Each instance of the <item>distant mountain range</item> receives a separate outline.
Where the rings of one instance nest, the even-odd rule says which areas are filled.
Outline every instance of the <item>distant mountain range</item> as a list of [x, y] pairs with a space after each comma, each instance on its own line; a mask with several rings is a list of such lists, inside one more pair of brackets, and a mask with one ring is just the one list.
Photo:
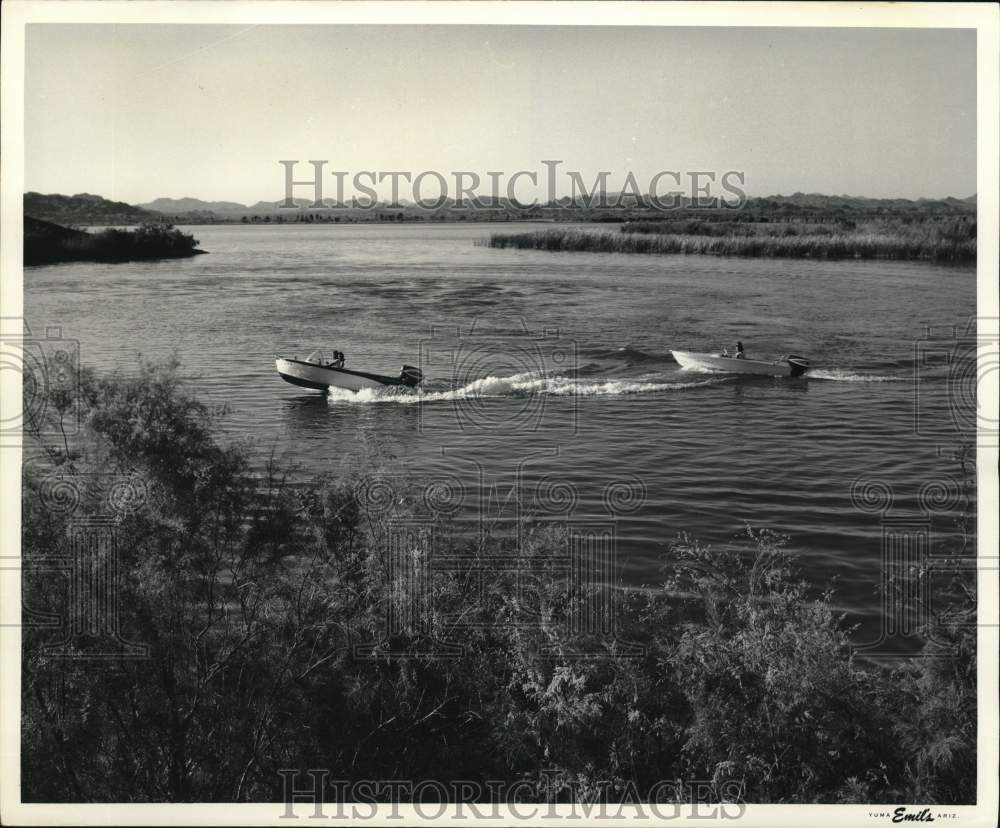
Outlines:
[[[195, 198], [161, 198], [139, 205], [111, 201], [90, 193], [82, 193], [71, 196], [29, 192], [24, 195], [24, 214], [28, 216], [63, 225], [105, 225], [156, 222], [192, 223], [246, 221], [257, 216], [295, 221], [317, 212], [311, 209], [311, 199], [293, 199], [299, 211], [280, 208], [282, 201], [259, 201], [251, 206], [229, 201], [206, 201]], [[796, 193], [791, 195], [750, 198], [742, 209], [748, 213], [774, 214], [786, 217], [804, 214], [839, 214], [852, 213], [872, 215], [891, 213], [927, 214], [936, 213], [975, 214], [976, 195], [961, 199], [951, 197], [940, 199], [880, 199], [850, 196]], [[432, 206], [442, 219], [453, 211], [468, 211], [472, 207], [448, 198], [443, 204], [381, 203], [373, 210], [355, 210], [360, 220], [375, 220], [377, 211], [391, 211], [393, 216], [425, 217]], [[596, 206], [590, 199], [572, 199], [564, 197], [535, 209], [528, 216], [542, 217], [544, 210], [568, 211], [581, 210], [581, 219], [588, 220], [610, 215], [608, 208]], [[507, 212], [514, 217], [527, 215], [509, 199], [480, 198], [480, 205]], [[650, 207], [648, 199], [625, 195], [622, 206], [638, 210]], [[608, 193], [605, 200], [613, 203], [617, 194]], [[690, 209], [690, 201], [685, 201], [683, 206]]]
[[977, 202], [977, 194], [962, 199], [951, 197], [936, 199], [921, 198], [915, 200], [899, 198], [885, 199], [842, 195], [807, 194], [798, 192], [788, 196], [779, 195], [753, 198], [749, 199], [748, 206], [764, 208], [768, 206], [791, 205], [798, 207], [821, 209], [901, 209], [956, 209], [964, 211], [970, 207], [974, 208]]
[[166, 214], [194, 212], [210, 212], [219, 213], [247, 211], [246, 205], [228, 201], [204, 201], [195, 198], [185, 197], [176, 199], [170, 198], [159, 198], [151, 202], [139, 204], [139, 208]]
[[[206, 201], [192, 197], [176, 198], [160, 198], [137, 206], [168, 215], [191, 213], [242, 214], [276, 212], [284, 200], [272, 201], [259, 201], [251, 205], [228, 201]], [[311, 199], [297, 198], [293, 202], [300, 208], [309, 208], [313, 203]], [[324, 199], [327, 203], [333, 205], [332, 199]]]
[[34, 192], [29, 192], [24, 195], [24, 212], [26, 216], [62, 225], [85, 224], [109, 225], [114, 224], [133, 224], [162, 220], [159, 215], [148, 210], [122, 202], [109, 201], [100, 196], [84, 193], [69, 196], [58, 194], [47, 195]]
[[[795, 193], [787, 196], [780, 195], [750, 198], [746, 206], [765, 209], [787, 205], [804, 208], [825, 209], [878, 209], [882, 208], [953, 209], [963, 209], [976, 204], [976, 194], [963, 199], [951, 197], [940, 199], [882, 199], [852, 196]], [[206, 201], [188, 197], [179, 199], [162, 198], [137, 206], [167, 214], [189, 212], [238, 213], [273, 212], [285, 209], [280, 207], [284, 201], [259, 201], [251, 205], [225, 201]], [[395, 209], [419, 206], [428, 207], [460, 208], [465, 205], [449, 197], [439, 206], [432, 200], [425, 200], [420, 206], [403, 199], [397, 205], [381, 201], [377, 207], [384, 209]], [[479, 205], [500, 209], [516, 207], [511, 200], [482, 195], [479, 199]], [[563, 197], [545, 206], [570, 208], [574, 206], [585, 206], [586, 200]], [[296, 198], [294, 202], [298, 208], [311, 209], [312, 199]], [[647, 199], [637, 200], [634, 196], [625, 194], [623, 204], [633, 205]], [[613, 202], [622, 194], [606, 192], [604, 200]], [[331, 199], [324, 199], [329, 207], [349, 207], [337, 203]], [[688, 207], [691, 201], [685, 198], [684, 203]]]

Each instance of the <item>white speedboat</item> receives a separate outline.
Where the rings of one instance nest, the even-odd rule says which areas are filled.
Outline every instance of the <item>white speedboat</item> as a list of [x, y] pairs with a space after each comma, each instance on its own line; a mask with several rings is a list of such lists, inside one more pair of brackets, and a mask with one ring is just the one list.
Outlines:
[[799, 376], [809, 369], [809, 361], [802, 357], [790, 355], [774, 362], [753, 360], [724, 355], [687, 352], [675, 350], [671, 352], [676, 361], [684, 368], [736, 374], [767, 376]]
[[417, 386], [423, 379], [422, 371], [413, 366], [403, 365], [398, 375], [394, 376], [378, 374], [345, 368], [342, 360], [329, 359], [320, 351], [314, 351], [305, 359], [276, 357], [276, 366], [279, 376], [288, 383], [298, 386], [323, 391], [335, 387], [355, 392], [360, 390], [399, 386], [412, 388]]

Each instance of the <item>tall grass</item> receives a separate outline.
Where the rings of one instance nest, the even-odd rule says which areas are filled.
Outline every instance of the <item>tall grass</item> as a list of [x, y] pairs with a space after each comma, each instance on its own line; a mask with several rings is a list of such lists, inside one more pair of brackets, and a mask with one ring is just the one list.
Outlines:
[[668, 235], [745, 236], [789, 237], [804, 236], [833, 236], [838, 234], [865, 233], [886, 236], [900, 236], [910, 238], [931, 238], [942, 241], [959, 242], [974, 241], [977, 236], [977, 224], [974, 217], [921, 218], [899, 217], [870, 218], [859, 220], [845, 218], [808, 221], [774, 219], [751, 221], [726, 221], [714, 217], [694, 219], [688, 218], [653, 221], [631, 221], [622, 225], [621, 232]]
[[976, 257], [975, 223], [963, 230], [963, 225], [939, 227], [876, 225], [855, 229], [827, 225], [686, 222], [649, 222], [623, 225], [621, 233], [552, 229], [539, 232], [509, 234], [493, 233], [485, 245], [490, 247], [579, 252], [711, 255], [754, 257], [789, 257], [793, 258], [915, 260], [974, 264]]

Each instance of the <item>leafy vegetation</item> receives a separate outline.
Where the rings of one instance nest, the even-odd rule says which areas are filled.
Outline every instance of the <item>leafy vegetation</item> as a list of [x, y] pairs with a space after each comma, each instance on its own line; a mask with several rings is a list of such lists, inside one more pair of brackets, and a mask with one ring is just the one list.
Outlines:
[[24, 265], [47, 264], [70, 261], [117, 262], [189, 257], [205, 252], [197, 249], [198, 240], [168, 224], [143, 224], [134, 230], [108, 229], [93, 233], [83, 232], [25, 216]]
[[[929, 644], [922, 658], [891, 668], [856, 661], [829, 593], [816, 594], [802, 582], [779, 534], [749, 529], [732, 548], [713, 550], [683, 536], [670, 546], [660, 587], [623, 594], [617, 643], [590, 634], [573, 620], [591, 596], [568, 588], [553, 572], [555, 555], [566, 548], [565, 527], [526, 519], [517, 540], [502, 532], [474, 544], [426, 507], [426, 488], [415, 481], [391, 500], [397, 517], [433, 521], [434, 554], [508, 555], [520, 564], [481, 583], [463, 573], [436, 571], [426, 598], [436, 644], [418, 624], [404, 623], [385, 641], [386, 609], [412, 606], [387, 575], [392, 546], [386, 514], [361, 482], [326, 478], [295, 484], [274, 461], [253, 472], [254, 447], [222, 440], [215, 412], [182, 390], [175, 365], [143, 364], [136, 378], [81, 376], [75, 392], [35, 383], [39, 397], [29, 400], [22, 502], [25, 620], [64, 610], [65, 582], [34, 563], [72, 555], [70, 536], [81, 519], [113, 514], [119, 560], [121, 635], [148, 648], [147, 657], [108, 661], [68, 660], [45, 649], [61, 632], [27, 624], [23, 635], [22, 784], [26, 801], [280, 801], [282, 768], [326, 768], [335, 780], [521, 780], [524, 800], [577, 798], [630, 785], [643, 792], [662, 780], [705, 780], [714, 798], [755, 802], [975, 802], [975, 636], [958, 615], [959, 599], [974, 600], [974, 585], [956, 572], [954, 612], [934, 618], [934, 640], [956, 645], [958, 659]], [[74, 655], [93, 654], [101, 640], [81, 635], [70, 642]]]

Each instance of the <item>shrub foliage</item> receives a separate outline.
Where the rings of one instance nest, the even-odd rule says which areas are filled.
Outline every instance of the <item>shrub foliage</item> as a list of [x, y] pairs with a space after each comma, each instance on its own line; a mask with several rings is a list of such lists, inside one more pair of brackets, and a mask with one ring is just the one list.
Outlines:
[[[111, 661], [69, 660], [45, 649], [54, 631], [28, 624], [23, 638], [22, 785], [27, 801], [278, 801], [282, 795], [280, 768], [324, 768], [341, 780], [521, 780], [527, 799], [565, 800], [630, 786], [641, 792], [663, 780], [706, 780], [718, 799], [758, 802], [975, 801], [975, 640], [953, 615], [936, 619], [937, 639], [953, 642], [961, 655], [948, 659], [930, 647], [923, 658], [892, 669], [852, 658], [847, 629], [832, 609], [830, 593], [815, 594], [801, 581], [781, 536], [749, 528], [732, 548], [715, 551], [683, 536], [670, 546], [659, 587], [621, 595], [620, 639], [642, 649], [631, 652], [565, 623], [588, 597], [568, 591], [549, 571], [554, 553], [566, 547], [564, 529], [526, 520], [517, 540], [498, 535], [473, 546], [445, 523], [435, 527], [436, 551], [511, 555], [522, 565], [483, 584], [454, 573], [435, 574], [431, 591], [435, 636], [464, 645], [460, 653], [432, 645], [418, 629], [404, 626], [387, 644], [398, 656], [358, 659], [356, 646], [383, 639], [385, 608], [402, 600], [385, 576], [389, 552], [385, 524], [352, 482], [327, 478], [293, 483], [274, 461], [255, 473], [252, 446], [224, 442], [214, 412], [180, 388], [175, 365], [143, 365], [137, 378], [81, 376], [78, 399], [50, 398], [26, 427], [29, 444], [22, 497], [25, 619], [59, 610], [66, 585], [31, 563], [69, 554], [71, 522], [107, 511], [107, 481], [126, 481], [135, 496], [117, 499], [121, 634], [148, 647], [147, 657]], [[456, 609], [472, 606], [485, 623], [455, 631]], [[79, 406], [85, 427], [77, 436], [58, 428], [72, 406]], [[51, 507], [58, 484], [74, 488], [75, 511]], [[399, 508], [419, 517], [419, 481]], [[73, 641], [78, 656], [93, 646], [85, 636]]]
[[190, 257], [205, 252], [197, 249], [199, 243], [197, 239], [168, 224], [146, 223], [132, 230], [111, 228], [96, 232], [85, 232], [26, 217], [24, 241], [24, 265], [48, 264], [70, 261], [116, 262], [180, 258]]

